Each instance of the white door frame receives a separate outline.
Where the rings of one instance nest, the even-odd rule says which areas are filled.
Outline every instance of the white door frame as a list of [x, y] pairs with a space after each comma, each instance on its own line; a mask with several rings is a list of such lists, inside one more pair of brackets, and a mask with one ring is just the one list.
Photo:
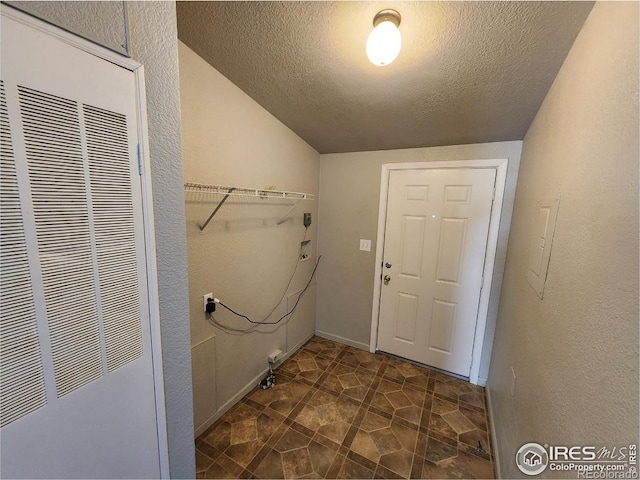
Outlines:
[[1, 8], [2, 15], [56, 38], [74, 47], [132, 72], [135, 77], [137, 93], [138, 129], [139, 152], [141, 167], [141, 189], [145, 238], [147, 284], [149, 304], [151, 350], [154, 375], [154, 382], [158, 444], [161, 478], [169, 478], [169, 459], [163, 373], [157, 273], [151, 172], [149, 151], [149, 145], [144, 68], [142, 64], [59, 28], [6, 5], [2, 3]]
[[382, 164], [376, 253], [370, 345], [370, 352], [375, 352], [377, 348], [382, 279], [383, 249], [384, 251], [389, 177], [391, 170], [426, 169], [496, 168], [495, 195], [491, 210], [487, 245], [486, 249], [482, 284], [475, 333], [469, 379], [472, 384], [478, 384], [481, 356], [484, 342], [490, 294], [496, 253], [499, 229], [506, 178], [508, 159], [483, 159], [479, 160], [444, 161], [434, 162], [399, 163]]

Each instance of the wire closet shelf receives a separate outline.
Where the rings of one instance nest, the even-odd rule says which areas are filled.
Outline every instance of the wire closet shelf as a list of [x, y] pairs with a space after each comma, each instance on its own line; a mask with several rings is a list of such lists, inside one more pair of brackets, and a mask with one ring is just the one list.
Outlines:
[[202, 193], [216, 195], [223, 195], [223, 197], [217, 205], [212, 213], [200, 228], [203, 231], [228, 198], [232, 196], [254, 197], [264, 199], [288, 199], [294, 202], [291, 207], [277, 223], [279, 225], [284, 222], [300, 200], [311, 200], [315, 199], [315, 195], [308, 193], [296, 192], [267, 189], [259, 189], [245, 187], [214, 185], [188, 182], [184, 184], [185, 192]]

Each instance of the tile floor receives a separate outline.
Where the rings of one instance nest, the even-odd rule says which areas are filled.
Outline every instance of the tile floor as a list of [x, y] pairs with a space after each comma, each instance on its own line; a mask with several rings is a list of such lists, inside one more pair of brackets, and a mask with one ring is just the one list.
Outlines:
[[196, 440], [197, 478], [357, 478], [361, 479], [384, 478], [493, 478], [494, 473], [483, 389], [458, 379], [381, 354], [373, 354], [315, 336], [277, 369], [277, 385], [269, 390], [254, 389]]

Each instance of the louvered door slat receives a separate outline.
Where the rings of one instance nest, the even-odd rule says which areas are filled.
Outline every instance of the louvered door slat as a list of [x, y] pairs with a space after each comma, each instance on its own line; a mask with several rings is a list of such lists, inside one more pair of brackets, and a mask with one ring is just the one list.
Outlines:
[[133, 207], [131, 197], [131, 175], [126, 116], [88, 105], [83, 106], [92, 197], [98, 270], [108, 372], [112, 371], [142, 355], [142, 338], [138, 284]]
[[[19, 86], [20, 103], [39, 250], [57, 393], [61, 397], [102, 376], [100, 340], [91, 249], [91, 243], [82, 151], [82, 145], [77, 102]], [[57, 140], [46, 134], [53, 125], [58, 133]]]
[[0, 379], [0, 427], [5, 425], [46, 404], [46, 395], [31, 281], [24, 230], [6, 100], [4, 82], [0, 82], [0, 223], [2, 227], [0, 238], [0, 266], [2, 273], [0, 277]]

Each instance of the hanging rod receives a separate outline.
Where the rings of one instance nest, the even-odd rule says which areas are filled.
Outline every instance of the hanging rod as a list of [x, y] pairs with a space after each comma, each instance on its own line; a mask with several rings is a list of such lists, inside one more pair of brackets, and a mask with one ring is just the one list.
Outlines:
[[283, 223], [300, 200], [314, 200], [314, 194], [266, 189], [259, 189], [243, 187], [204, 184], [187, 182], [184, 186], [186, 192], [190, 192], [212, 194], [224, 195], [209, 217], [200, 228], [202, 232], [230, 196], [238, 196], [255, 197], [263, 199], [289, 199], [295, 201], [291, 207], [277, 223], [278, 226]]

